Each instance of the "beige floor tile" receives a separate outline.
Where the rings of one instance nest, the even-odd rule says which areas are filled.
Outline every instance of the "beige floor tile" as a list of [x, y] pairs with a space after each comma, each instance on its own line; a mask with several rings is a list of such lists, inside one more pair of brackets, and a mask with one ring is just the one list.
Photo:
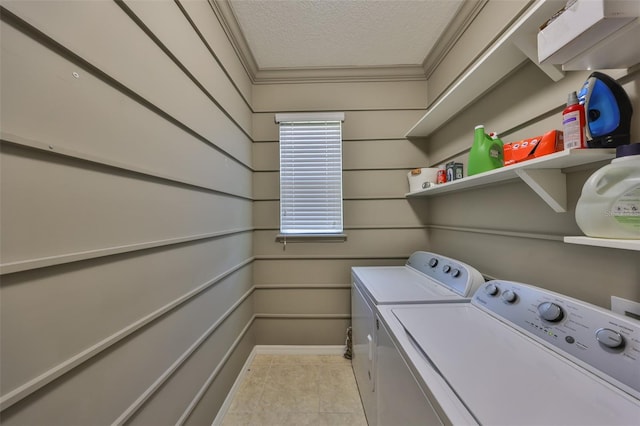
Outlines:
[[223, 421], [223, 425], [326, 425], [337, 426], [341, 425], [366, 426], [366, 421], [357, 388], [350, 361], [339, 355], [272, 355], [258, 354], [246, 372], [243, 382], [240, 386]]

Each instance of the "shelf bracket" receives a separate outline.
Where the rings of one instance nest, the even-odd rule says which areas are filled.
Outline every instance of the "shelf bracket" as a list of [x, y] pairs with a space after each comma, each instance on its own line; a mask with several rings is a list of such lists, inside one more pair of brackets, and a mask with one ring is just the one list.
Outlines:
[[550, 78], [555, 82], [557, 82], [565, 76], [564, 70], [563, 72], [560, 67], [550, 64], [540, 64], [537, 55], [537, 41], [535, 33], [527, 33], [514, 37], [513, 41], [516, 46], [535, 64]]
[[515, 171], [521, 179], [557, 213], [562, 213], [567, 211], [566, 183], [566, 175], [558, 169], [520, 169]]

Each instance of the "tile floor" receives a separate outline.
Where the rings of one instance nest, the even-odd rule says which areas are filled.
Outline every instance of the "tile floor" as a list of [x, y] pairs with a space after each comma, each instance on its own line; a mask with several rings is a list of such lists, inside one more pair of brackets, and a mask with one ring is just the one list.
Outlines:
[[257, 354], [250, 366], [222, 422], [222, 426], [251, 425], [319, 425], [336, 426], [340, 425], [367, 426], [365, 417], [350, 361], [339, 355], [281, 355]]

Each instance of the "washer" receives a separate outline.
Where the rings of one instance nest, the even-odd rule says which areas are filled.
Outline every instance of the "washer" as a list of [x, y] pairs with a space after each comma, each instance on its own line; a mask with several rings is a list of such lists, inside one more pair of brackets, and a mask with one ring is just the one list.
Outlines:
[[390, 304], [468, 303], [475, 289], [485, 282], [481, 274], [475, 268], [456, 260], [430, 252], [418, 251], [411, 255], [404, 266], [368, 267], [352, 267], [352, 331], [353, 353], [352, 365], [369, 425], [375, 426], [377, 417], [377, 403], [375, 391], [377, 370], [376, 365], [377, 352], [376, 347], [377, 323], [376, 318], [378, 306]]
[[[469, 304], [388, 305], [379, 307], [378, 351], [379, 355], [377, 392], [379, 424], [425, 424], [419, 420], [426, 410], [435, 424], [536, 425], [636, 425], [640, 420], [640, 322], [572, 298], [525, 284], [505, 281], [489, 281], [478, 290]], [[405, 402], [406, 392], [413, 392], [418, 388], [423, 401]]]

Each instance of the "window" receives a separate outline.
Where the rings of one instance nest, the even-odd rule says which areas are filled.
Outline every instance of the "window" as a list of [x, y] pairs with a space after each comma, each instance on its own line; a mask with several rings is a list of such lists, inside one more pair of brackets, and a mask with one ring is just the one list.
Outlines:
[[322, 236], [341, 235], [343, 230], [342, 185], [342, 143], [341, 124], [344, 119], [344, 113], [316, 113], [312, 114], [276, 114], [276, 121], [279, 125], [280, 157], [280, 236]]

